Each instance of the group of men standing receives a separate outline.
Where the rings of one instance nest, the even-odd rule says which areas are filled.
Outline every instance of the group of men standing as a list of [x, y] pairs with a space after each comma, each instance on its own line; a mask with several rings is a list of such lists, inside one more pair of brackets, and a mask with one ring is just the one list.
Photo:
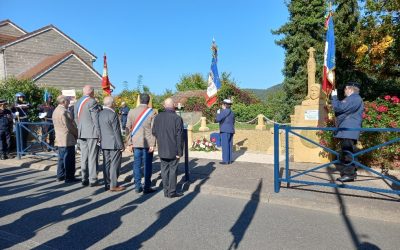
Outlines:
[[[74, 119], [68, 110], [69, 100], [64, 95], [57, 98], [58, 106], [55, 110], [52, 117], [56, 135], [56, 144], [59, 150], [59, 156], [57, 176], [58, 181], [73, 182], [78, 180], [74, 178], [75, 170], [75, 144], [79, 142], [81, 153], [81, 167], [82, 177], [81, 182], [83, 186], [98, 186], [99, 182], [97, 178], [99, 149], [103, 154], [103, 169], [105, 190], [114, 191], [122, 191], [126, 187], [119, 186], [117, 181], [122, 161], [122, 153], [125, 149], [120, 120], [114, 109], [116, 105], [112, 96], [104, 97], [102, 108], [94, 98], [94, 88], [88, 85], [83, 88], [83, 96], [76, 103], [74, 109]], [[169, 98], [164, 101], [165, 112], [158, 114], [149, 106], [150, 96], [146, 94], [140, 94], [140, 106], [128, 111], [125, 129], [129, 130], [127, 136], [127, 146], [134, 156], [133, 169], [133, 174], [135, 182], [135, 192], [146, 194], [156, 191], [151, 188], [151, 184], [153, 153], [157, 143], [159, 156], [161, 161], [161, 172], [165, 197], [173, 198], [183, 195], [176, 191], [177, 172], [179, 160], [183, 153], [183, 119], [175, 113], [173, 101]], [[141, 167], [142, 163], [144, 167], [144, 185], [142, 185], [142, 174]]]
[[[149, 105], [150, 99], [149, 94], [140, 94], [140, 106], [130, 110], [124, 104], [120, 112], [122, 125], [118, 114], [114, 111], [115, 105], [113, 97], [105, 96], [102, 108], [94, 97], [94, 88], [88, 85], [83, 88], [83, 96], [75, 104], [71, 113], [70, 99], [62, 95], [57, 98], [58, 107], [54, 108], [51, 104], [51, 95], [44, 105], [39, 106], [39, 111], [42, 119], [53, 124], [42, 128], [43, 133], [49, 133], [49, 145], [54, 147], [54, 139], [58, 150], [59, 157], [57, 172], [57, 180], [68, 182], [81, 181], [83, 186], [98, 186], [98, 163], [99, 149], [103, 154], [103, 168], [105, 189], [112, 191], [121, 191], [126, 188], [118, 185], [118, 178], [122, 160], [122, 152], [126, 150], [122, 130], [127, 132], [127, 146], [134, 156], [133, 169], [133, 175], [135, 183], [135, 192], [147, 194], [155, 191], [151, 186], [153, 152], [158, 144], [158, 152], [161, 162], [161, 174], [165, 196], [170, 198], [182, 196], [176, 189], [178, 163], [183, 154], [183, 122], [181, 117], [176, 114], [174, 104], [171, 98], [166, 99], [164, 103], [165, 111], [157, 115]], [[338, 129], [334, 136], [341, 139], [342, 155], [340, 160], [346, 165], [341, 171], [341, 177], [337, 180], [343, 182], [354, 181], [357, 175], [356, 169], [350, 158], [361, 131], [349, 130], [344, 130], [340, 128], [361, 128], [363, 108], [363, 102], [359, 94], [360, 87], [359, 83], [349, 82], [344, 89], [346, 98], [341, 101], [337, 100], [337, 90], [332, 92], [332, 104], [336, 117]], [[29, 105], [25, 100], [25, 96], [21, 93], [16, 93], [16, 102], [11, 111], [7, 109], [5, 100], [0, 100], [0, 159], [7, 159], [7, 153], [9, 149], [13, 120], [17, 117], [19, 121], [27, 121]], [[216, 120], [220, 125], [223, 159], [221, 164], [231, 164], [233, 160], [233, 141], [235, 117], [231, 108], [232, 102], [227, 99], [223, 101], [222, 109], [218, 110]], [[79, 142], [81, 153], [81, 180], [75, 179], [75, 146]], [[22, 129], [22, 147], [26, 147], [26, 131]], [[142, 185], [142, 163], [144, 167], [144, 185]], [[55, 137], [52, 131], [54, 125]]]

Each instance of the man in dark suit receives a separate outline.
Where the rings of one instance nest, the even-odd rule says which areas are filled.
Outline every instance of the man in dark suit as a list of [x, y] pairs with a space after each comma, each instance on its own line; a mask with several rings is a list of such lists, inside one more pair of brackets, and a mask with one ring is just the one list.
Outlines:
[[184, 194], [176, 192], [177, 175], [179, 160], [183, 154], [183, 121], [181, 117], [176, 114], [173, 101], [171, 98], [167, 98], [164, 102], [165, 111], [157, 115], [154, 119], [153, 134], [156, 138], [158, 146], [158, 154], [161, 160], [161, 173], [165, 198], [166, 197], [172, 198], [181, 196]]
[[235, 121], [235, 115], [231, 109], [232, 101], [228, 99], [224, 99], [222, 107], [222, 110], [218, 110], [217, 113], [216, 122], [218, 122], [220, 127], [221, 142], [222, 150], [222, 160], [221, 164], [231, 164], [233, 160], [233, 136], [235, 132], [235, 127], [234, 129]]
[[78, 129], [78, 135], [81, 152], [81, 161], [82, 183], [83, 186], [89, 186], [93, 187], [98, 185], [97, 176], [98, 154], [98, 148], [97, 144], [101, 138], [100, 139], [100, 134], [98, 122], [98, 115], [100, 108], [94, 97], [94, 91], [93, 86], [87, 85], [83, 89], [83, 96], [76, 102], [74, 109], [74, 116]]
[[122, 138], [119, 119], [117, 114], [114, 110], [114, 99], [110, 96], [106, 96], [103, 101], [104, 104], [103, 109], [99, 114], [99, 120], [100, 134], [102, 139], [101, 142], [101, 147], [103, 151], [103, 168], [105, 187], [105, 191], [109, 190], [113, 192], [120, 191], [124, 190], [125, 188], [118, 185], [117, 178], [118, 180], [119, 172], [121, 166], [122, 152], [125, 150]]
[[13, 116], [11, 111], [7, 109], [7, 104], [6, 100], [4, 100], [0, 99], [0, 160], [4, 160], [8, 159], [7, 153], [8, 155], [10, 147], [10, 142], [11, 134], [13, 126]]
[[[345, 98], [341, 101], [338, 100], [337, 95], [337, 90], [333, 90], [331, 95], [333, 108], [336, 118], [336, 126], [339, 128], [361, 128], [362, 124], [362, 116], [364, 109], [363, 101], [359, 94], [360, 88], [360, 84], [353, 82], [349, 82], [345, 87]], [[351, 182], [357, 177], [356, 168], [353, 164], [349, 165], [352, 161], [352, 157], [351, 155], [354, 151], [354, 147], [359, 139], [360, 131], [353, 131], [339, 130], [333, 135], [337, 138], [340, 138], [342, 151], [341, 161], [344, 165], [341, 171], [341, 177], [336, 180], [343, 182]]]

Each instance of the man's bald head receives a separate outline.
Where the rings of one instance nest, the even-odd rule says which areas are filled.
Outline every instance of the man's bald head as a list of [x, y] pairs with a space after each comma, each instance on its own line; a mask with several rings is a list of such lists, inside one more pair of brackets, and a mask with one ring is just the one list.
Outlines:
[[104, 97], [103, 102], [104, 106], [111, 108], [114, 106], [114, 101], [113, 97], [109, 96], [105, 96], [107, 97]]
[[174, 103], [172, 99], [173, 98], [168, 98], [166, 99], [165, 99], [164, 103], [164, 107], [167, 109], [174, 109]]
[[94, 88], [90, 85], [85, 85], [83, 88], [83, 93], [84, 95], [93, 97], [94, 95]]

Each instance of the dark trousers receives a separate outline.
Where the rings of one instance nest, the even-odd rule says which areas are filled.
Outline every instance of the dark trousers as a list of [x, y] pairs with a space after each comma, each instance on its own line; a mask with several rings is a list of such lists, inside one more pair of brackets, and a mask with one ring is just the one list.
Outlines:
[[49, 145], [53, 147], [54, 147], [55, 135], [54, 126], [52, 125], [43, 125], [41, 126], [42, 130], [42, 136], [48, 133], [45, 137], [41, 137], [44, 139], [49, 138]]
[[0, 154], [5, 155], [8, 153], [10, 146], [10, 141], [11, 135], [9, 131], [0, 130]]
[[58, 155], [59, 153], [57, 172], [57, 178], [60, 179], [64, 179], [69, 180], [74, 179], [75, 175], [75, 147], [73, 146], [69, 146], [67, 147], [58, 147]]
[[143, 187], [142, 186], [141, 179], [142, 178], [141, 167], [141, 166], [143, 162], [144, 168], [144, 190], [146, 190], [150, 189], [151, 185], [152, 167], [153, 153], [149, 153], [149, 148], [134, 148], [134, 155], [133, 170], [133, 174], [135, 181], [135, 186], [136, 190], [138, 190]]
[[[342, 164], [347, 164], [351, 162], [352, 161], [352, 157], [350, 156], [348, 152], [354, 153], [354, 147], [357, 141], [352, 139], [341, 139], [341, 155], [340, 160]], [[344, 165], [340, 172], [341, 172], [341, 175], [345, 175], [352, 176], [356, 174], [356, 168], [353, 163], [350, 165]]]
[[165, 196], [169, 196], [176, 193], [177, 175], [179, 160], [180, 159], [167, 159], [161, 158], [161, 174], [163, 186], [164, 194]]
[[231, 163], [233, 160], [233, 134], [231, 133], [221, 133], [221, 137], [222, 155], [222, 161], [226, 163]]
[[117, 182], [119, 175], [121, 164], [122, 158], [122, 154], [121, 150], [115, 150], [103, 149], [103, 171], [105, 186], [107, 188], [114, 188], [118, 186], [118, 182]]

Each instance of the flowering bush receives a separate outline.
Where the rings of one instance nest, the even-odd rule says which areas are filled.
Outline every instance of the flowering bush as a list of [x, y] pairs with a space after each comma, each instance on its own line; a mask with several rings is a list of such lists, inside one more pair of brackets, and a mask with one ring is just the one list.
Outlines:
[[[382, 98], [379, 98], [372, 102], [365, 102], [365, 109], [363, 115], [363, 127], [368, 128], [398, 128], [400, 120], [400, 99], [396, 96], [387, 95]], [[360, 156], [361, 160], [375, 166], [379, 166], [383, 169], [387, 169], [400, 168], [400, 143], [395, 143], [384, 147], [382, 147], [367, 154]], [[400, 132], [365, 132], [361, 134], [360, 141], [364, 148], [368, 148], [394, 139], [400, 136]]]
[[[396, 96], [391, 96], [387, 95], [382, 98], [379, 98], [374, 101], [367, 101], [364, 103], [363, 124], [363, 128], [398, 128], [400, 121], [400, 99]], [[400, 143], [397, 142], [370, 152], [366, 154], [360, 155], [359, 159], [364, 165], [371, 166], [380, 167], [384, 170], [396, 168], [400, 168]], [[360, 136], [359, 142], [363, 148], [369, 148], [397, 138], [400, 136], [400, 132], [362, 132]], [[333, 137], [333, 132], [329, 131], [319, 131], [317, 133], [320, 139], [320, 144], [329, 148], [336, 150], [340, 148], [339, 140]], [[327, 127], [334, 127], [334, 118], [331, 114], [325, 122]], [[332, 114], [331, 106], [327, 111]], [[323, 154], [327, 154], [325, 151]]]
[[212, 141], [209, 141], [206, 138], [200, 139], [194, 141], [191, 148], [192, 151], [204, 151], [206, 152], [217, 151], [217, 150], [215, 142], [215, 138], [214, 137]]

